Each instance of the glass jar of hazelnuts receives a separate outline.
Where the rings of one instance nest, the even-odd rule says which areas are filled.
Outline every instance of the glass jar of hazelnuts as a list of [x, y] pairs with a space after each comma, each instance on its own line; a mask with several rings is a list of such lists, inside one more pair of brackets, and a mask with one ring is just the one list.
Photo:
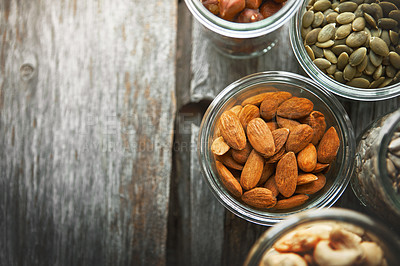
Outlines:
[[226, 208], [238, 216], [252, 222], [265, 225], [272, 225], [292, 214], [315, 208], [329, 207], [341, 196], [349, 181], [354, 163], [355, 143], [352, 125], [344, 109], [334, 96], [312, 80], [296, 74], [285, 72], [263, 72], [247, 76], [229, 85], [213, 101], [206, 112], [200, 127], [198, 149], [201, 168], [206, 181], [215, 196]]

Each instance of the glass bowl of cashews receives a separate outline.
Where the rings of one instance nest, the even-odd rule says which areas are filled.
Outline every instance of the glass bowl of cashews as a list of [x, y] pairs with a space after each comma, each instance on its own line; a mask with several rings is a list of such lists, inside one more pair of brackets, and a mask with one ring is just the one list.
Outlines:
[[388, 230], [382, 225], [363, 214], [350, 210], [334, 208], [315, 211], [309, 211], [293, 216], [270, 229], [259, 238], [250, 251], [244, 265], [249, 266], [265, 266], [294, 265], [298, 266], [317, 265], [327, 266], [332, 265], [340, 266], [349, 265], [361, 265], [365, 266], [380, 265], [397, 265], [400, 260], [400, 243], [398, 237]]

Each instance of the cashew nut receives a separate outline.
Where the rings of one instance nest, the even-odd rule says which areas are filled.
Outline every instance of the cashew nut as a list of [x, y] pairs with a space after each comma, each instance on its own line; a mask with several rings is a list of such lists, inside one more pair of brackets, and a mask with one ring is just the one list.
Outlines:
[[326, 240], [321, 240], [316, 246], [314, 252], [314, 259], [318, 265], [331, 266], [339, 266], [351, 265], [358, 261], [363, 255], [361, 247], [355, 248], [334, 249], [330, 246], [330, 242]]
[[264, 257], [262, 263], [259, 265], [268, 266], [307, 266], [307, 264], [302, 257], [296, 254], [292, 253], [287, 253], [283, 254], [274, 254], [267, 257]]
[[376, 243], [372, 242], [362, 242], [361, 245], [364, 255], [363, 261], [362, 261], [361, 265], [371, 266], [375, 266], [382, 265], [383, 261], [384, 254], [382, 250]]
[[330, 239], [331, 243], [330, 244], [332, 248], [336, 250], [341, 249], [352, 249], [359, 248], [362, 238], [357, 235], [341, 228], [339, 227], [334, 227], [331, 232], [330, 235]]
[[320, 239], [318, 235], [307, 229], [301, 229], [288, 234], [279, 240], [273, 245], [275, 249], [280, 252], [306, 252], [313, 249]]

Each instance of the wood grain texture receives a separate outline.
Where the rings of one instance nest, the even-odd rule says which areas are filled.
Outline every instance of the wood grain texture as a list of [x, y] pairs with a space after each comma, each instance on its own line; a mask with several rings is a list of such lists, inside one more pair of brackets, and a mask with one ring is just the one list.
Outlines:
[[[175, 109], [175, 72], [177, 3], [173, 1], [66, 1], [30, 1], [0, 0], [0, 7], [0, 187], [0, 229], [0, 259], [4, 265], [165, 265], [170, 171]], [[158, 10], [153, 15], [143, 10]]]

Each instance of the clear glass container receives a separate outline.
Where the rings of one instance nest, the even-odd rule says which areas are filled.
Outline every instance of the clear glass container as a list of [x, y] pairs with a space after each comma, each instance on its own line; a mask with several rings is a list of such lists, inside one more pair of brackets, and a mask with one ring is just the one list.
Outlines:
[[329, 209], [324, 209], [316, 211], [309, 211], [299, 214], [293, 216], [265, 232], [256, 242], [253, 246], [248, 255], [244, 265], [249, 266], [259, 266], [264, 254], [273, 247], [274, 243], [286, 234], [298, 229], [306, 228], [314, 225], [331, 224], [342, 226], [346, 229], [366, 236], [372, 241], [379, 245], [383, 251], [388, 265], [397, 265], [400, 260], [400, 243], [398, 237], [387, 229], [385, 226], [363, 214], [350, 210], [338, 208], [333, 208]]
[[300, 30], [301, 30], [302, 18], [308, 4], [309, 0], [303, 0], [300, 9], [292, 19], [290, 25], [290, 39], [293, 51], [298, 61], [306, 73], [314, 80], [322, 85], [331, 92], [343, 97], [355, 100], [370, 101], [377, 101], [392, 98], [400, 95], [400, 85], [399, 83], [384, 87], [385, 88], [367, 89], [352, 87], [339, 82], [331, 78], [320, 70], [312, 61], [305, 49]]
[[389, 176], [386, 162], [388, 147], [394, 133], [400, 125], [400, 108], [372, 122], [358, 138], [357, 141], [356, 158], [354, 175], [351, 181], [351, 186], [354, 192], [363, 205], [367, 207], [382, 218], [398, 228], [400, 221], [400, 194], [396, 192], [392, 185], [393, 184]]
[[[251, 222], [263, 225], [272, 225], [280, 221], [289, 215], [313, 208], [331, 207], [344, 191], [350, 179], [353, 169], [355, 149], [355, 139], [352, 125], [348, 116], [343, 107], [334, 96], [317, 83], [300, 75], [288, 72], [262, 72], [247, 76], [229, 85], [220, 93], [216, 97], [210, 105], [204, 116], [200, 127], [198, 147], [199, 158], [202, 172], [209, 187], [221, 204], [236, 215]], [[336, 159], [332, 164], [326, 176], [327, 182], [324, 188], [313, 196], [304, 204], [299, 207], [285, 211], [265, 211], [252, 208], [235, 198], [226, 190], [219, 177], [215, 165], [215, 160], [210, 148], [212, 143], [216, 122], [224, 111], [239, 103], [244, 99], [260, 93], [272, 91], [271, 85], [282, 91], [288, 91], [294, 96], [309, 98], [314, 104], [314, 109], [322, 112], [325, 116], [327, 127], [334, 126], [339, 136], [341, 143]]]
[[287, 0], [286, 4], [275, 14], [263, 20], [251, 23], [238, 23], [225, 20], [213, 14], [202, 5], [201, 0], [185, 0], [186, 5], [197, 21], [201, 23], [204, 34], [216, 49], [223, 54], [233, 58], [251, 58], [265, 53], [275, 46], [277, 42], [278, 29], [287, 22], [295, 14], [301, 2], [297, 0]]

